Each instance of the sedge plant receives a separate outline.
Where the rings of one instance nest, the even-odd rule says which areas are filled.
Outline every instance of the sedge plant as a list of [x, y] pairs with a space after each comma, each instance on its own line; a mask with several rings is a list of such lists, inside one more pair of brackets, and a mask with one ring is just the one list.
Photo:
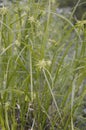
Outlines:
[[85, 20], [79, 21], [73, 25], [72, 14], [69, 19], [65, 16], [57, 13], [54, 7], [56, 7], [56, 4], [54, 0], [42, 1], [38, 0], [38, 3], [34, 0], [29, 0], [25, 3], [21, 3], [17, 2], [8, 7], [4, 7], [0, 8], [0, 55], [0, 129], [5, 130], [59, 130], [82, 130], [86, 129], [86, 103], [85, 105], [86, 97], [86, 33], [85, 28], [86, 22]]

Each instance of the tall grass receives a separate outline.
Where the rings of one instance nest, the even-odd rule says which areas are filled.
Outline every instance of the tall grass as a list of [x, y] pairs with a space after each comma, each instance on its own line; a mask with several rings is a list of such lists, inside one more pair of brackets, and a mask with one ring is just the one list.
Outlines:
[[55, 9], [55, 5], [54, 1], [47, 1], [46, 4], [42, 1], [34, 2], [34, 0], [28, 0], [28, 3], [18, 4], [20, 3], [12, 4], [9, 8], [5, 7], [1, 8], [0, 21], [0, 126], [2, 130], [56, 130], [86, 130], [86, 106], [85, 102], [86, 98], [86, 37], [86, 33], [85, 26], [86, 22], [85, 20], [79, 21], [74, 25], [72, 20], [70, 20], [64, 16], [56, 13]]

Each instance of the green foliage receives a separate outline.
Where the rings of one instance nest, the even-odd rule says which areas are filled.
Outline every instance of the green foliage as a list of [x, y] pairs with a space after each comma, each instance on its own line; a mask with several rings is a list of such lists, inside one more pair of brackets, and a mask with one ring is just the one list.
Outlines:
[[86, 129], [86, 107], [85, 103], [86, 97], [86, 33], [85, 28], [86, 20], [78, 21], [75, 25], [67, 18], [62, 15], [56, 13], [54, 7], [54, 1], [47, 1], [45, 5], [43, 1], [38, 1], [37, 3], [33, 0], [28, 0], [28, 2], [21, 4], [17, 3], [8, 8], [4, 7], [0, 9], [2, 13], [0, 15], [0, 126], [2, 130], [26, 130], [30, 129], [39, 130], [73, 130], [81, 130]]

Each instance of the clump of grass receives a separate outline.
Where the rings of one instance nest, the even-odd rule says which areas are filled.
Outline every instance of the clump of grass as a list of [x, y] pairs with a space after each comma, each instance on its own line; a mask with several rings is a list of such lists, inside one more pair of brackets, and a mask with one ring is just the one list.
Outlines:
[[86, 21], [81, 21], [76, 23], [76, 25], [73, 25], [72, 21], [69, 20], [64, 16], [56, 13], [54, 7], [53, 9], [54, 4], [50, 0], [44, 4], [44, 2], [36, 2], [27, 0], [29, 1], [24, 5], [14, 4], [9, 8], [1, 8], [2, 12], [0, 15], [0, 50], [0, 125], [1, 129], [6, 130], [13, 130], [17, 129], [22, 130], [34, 129], [47, 130], [56, 130], [54, 129], [63, 130], [75, 130], [82, 130], [86, 128], [85, 122], [86, 122], [85, 98], [86, 98], [86, 52], [85, 38], [86, 34], [85, 27]]

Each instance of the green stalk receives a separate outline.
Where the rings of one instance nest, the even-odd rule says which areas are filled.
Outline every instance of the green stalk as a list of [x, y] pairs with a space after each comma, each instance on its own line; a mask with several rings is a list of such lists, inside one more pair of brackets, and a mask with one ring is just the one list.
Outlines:
[[33, 77], [32, 70], [33, 72], [32, 67], [32, 52], [30, 50], [30, 77], [31, 89], [31, 101], [33, 101]]
[[48, 41], [49, 29], [49, 25], [50, 17], [51, 11], [50, 13], [51, 7], [51, 0], [49, 0], [48, 12], [47, 17], [47, 21], [46, 25], [45, 34], [43, 38], [42, 53], [43, 51], [42, 56], [43, 59], [45, 55], [45, 53], [46, 48], [45, 50], [46, 45], [47, 41], [48, 43], [47, 39]]
[[49, 81], [48, 80], [45, 70], [43, 68], [43, 73], [46, 81], [48, 85], [48, 87], [52, 96], [53, 100], [54, 103], [58, 113], [62, 123], [64, 123], [62, 121], [62, 117], [58, 106], [55, 98], [53, 93], [52, 88]]
[[75, 87], [76, 89], [75, 83], [76, 79], [74, 79], [72, 87], [71, 102], [71, 130], [74, 130], [73, 117], [73, 109], [74, 103], [75, 91]]
[[5, 108], [5, 118], [7, 130], [10, 130], [9, 124], [8, 115], [7, 108]]

